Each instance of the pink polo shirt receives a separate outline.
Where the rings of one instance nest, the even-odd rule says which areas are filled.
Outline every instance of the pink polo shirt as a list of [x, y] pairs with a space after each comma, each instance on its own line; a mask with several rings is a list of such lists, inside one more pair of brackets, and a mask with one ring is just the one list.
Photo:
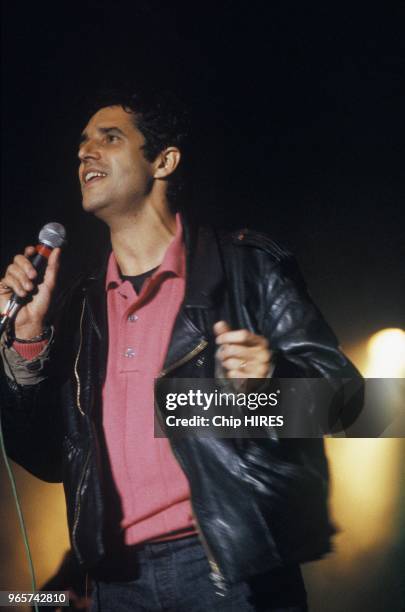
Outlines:
[[[176, 218], [177, 231], [165, 254], [162, 263], [152, 276], [146, 280], [138, 296], [130, 281], [121, 279], [114, 253], [110, 254], [106, 279], [109, 339], [109, 345], [106, 377], [103, 389], [102, 422], [113, 480], [121, 503], [122, 515], [121, 527], [124, 532], [125, 543], [131, 545], [147, 540], [164, 538], [172, 532], [194, 532], [188, 482], [174, 457], [167, 439], [154, 437], [154, 381], [163, 366], [176, 316], [184, 298], [185, 286], [185, 250], [182, 238], [181, 223], [178, 214]], [[15, 343], [15, 348], [27, 359], [33, 359], [45, 344], [27, 345]]]
[[167, 250], [162, 263], [152, 276], [146, 280], [138, 296], [131, 283], [121, 279], [115, 257], [111, 254], [108, 265], [106, 282], [109, 334], [109, 348], [106, 379], [103, 390], [103, 426], [113, 479], [121, 502], [123, 516], [121, 526], [125, 533], [125, 544], [133, 544], [164, 536], [173, 531], [193, 529], [189, 486], [183, 473], [174, 457], [167, 439], [154, 437], [154, 380], [162, 369], [176, 316], [184, 298], [185, 284], [185, 252], [180, 221], [177, 216], [177, 232]]

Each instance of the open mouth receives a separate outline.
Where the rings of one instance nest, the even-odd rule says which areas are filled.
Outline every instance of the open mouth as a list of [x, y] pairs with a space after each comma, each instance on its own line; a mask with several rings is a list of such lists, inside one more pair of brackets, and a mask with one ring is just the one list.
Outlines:
[[107, 176], [105, 173], [97, 171], [88, 171], [84, 176], [84, 183], [87, 187], [88, 184], [96, 182], [102, 179]]

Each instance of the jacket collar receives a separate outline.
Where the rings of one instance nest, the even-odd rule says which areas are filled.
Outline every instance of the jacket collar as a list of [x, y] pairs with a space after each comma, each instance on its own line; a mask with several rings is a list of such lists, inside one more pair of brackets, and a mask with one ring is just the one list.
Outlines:
[[184, 231], [186, 250], [186, 290], [184, 304], [184, 308], [200, 308], [204, 309], [213, 307], [217, 291], [219, 290], [223, 283], [224, 272], [219, 250], [218, 241], [215, 230], [211, 227], [199, 226], [195, 226], [182, 216]]
[[[186, 249], [186, 283], [185, 298], [183, 308], [198, 308], [205, 309], [213, 307], [216, 294], [222, 285], [224, 278], [224, 272], [215, 230], [211, 227], [197, 226], [190, 222], [185, 215], [181, 215]], [[107, 255], [99, 269], [85, 279], [83, 289], [87, 295], [95, 316], [100, 309], [100, 302], [106, 302], [100, 299], [100, 294], [104, 291], [109, 255]], [[96, 315], [96, 323], [100, 323], [98, 328], [103, 329], [102, 321]]]

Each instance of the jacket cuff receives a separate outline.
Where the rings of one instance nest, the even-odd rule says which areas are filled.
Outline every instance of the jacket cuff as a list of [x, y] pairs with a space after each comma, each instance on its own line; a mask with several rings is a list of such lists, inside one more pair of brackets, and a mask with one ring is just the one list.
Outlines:
[[[8, 346], [7, 342], [6, 333], [3, 334], [0, 341], [0, 353], [4, 366], [4, 370], [7, 377], [22, 386], [35, 385], [46, 379], [44, 371], [49, 359], [50, 349], [53, 342], [54, 334], [54, 330], [52, 327], [51, 337], [36, 356], [30, 359], [25, 358], [14, 346]], [[38, 351], [39, 346], [45, 344], [42, 342], [33, 345]]]

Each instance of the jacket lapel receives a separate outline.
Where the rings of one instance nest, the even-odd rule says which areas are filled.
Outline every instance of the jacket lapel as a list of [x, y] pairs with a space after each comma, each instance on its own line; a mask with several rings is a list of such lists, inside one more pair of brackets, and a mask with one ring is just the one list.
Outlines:
[[105, 287], [106, 264], [97, 275], [90, 276], [84, 289], [84, 294], [87, 304], [89, 323], [93, 331], [97, 338], [97, 347], [95, 352], [97, 357], [98, 371], [97, 373], [100, 384], [104, 382], [106, 372], [108, 351], [108, 330], [107, 297]]
[[194, 230], [183, 217], [183, 223], [186, 251], [186, 283], [185, 298], [176, 319], [164, 364], [163, 371], [167, 370], [190, 354], [203, 342], [208, 342], [206, 330], [196, 324], [197, 317], [193, 317], [193, 311], [198, 310], [208, 311], [213, 309], [218, 302], [219, 294], [224, 290], [224, 274], [218, 246], [218, 242], [213, 230], [206, 227]]

